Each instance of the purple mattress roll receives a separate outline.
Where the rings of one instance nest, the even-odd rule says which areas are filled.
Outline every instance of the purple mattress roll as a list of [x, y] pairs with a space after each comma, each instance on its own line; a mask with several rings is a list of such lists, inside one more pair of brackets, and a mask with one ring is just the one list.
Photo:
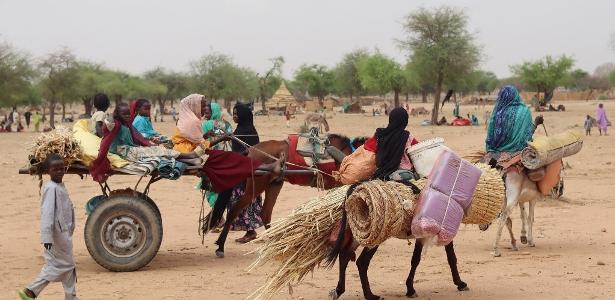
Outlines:
[[428, 238], [438, 236], [437, 245], [445, 245], [452, 241], [457, 232], [464, 214], [463, 208], [455, 201], [448, 196], [432, 188], [427, 187], [423, 191], [419, 200], [419, 205], [413, 219], [411, 227], [412, 235], [418, 238]]
[[427, 185], [449, 196], [461, 205], [464, 210], [468, 208], [471, 203], [472, 198], [479, 179], [482, 173], [482, 171], [469, 162], [462, 159], [453, 152], [445, 149], [439, 156], [435, 164], [429, 177]]

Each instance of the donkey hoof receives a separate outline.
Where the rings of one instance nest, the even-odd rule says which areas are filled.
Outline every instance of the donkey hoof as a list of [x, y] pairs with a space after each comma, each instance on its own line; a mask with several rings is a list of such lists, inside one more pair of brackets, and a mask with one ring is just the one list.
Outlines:
[[333, 289], [329, 291], [329, 300], [338, 300], [339, 296], [338, 297], [337, 290], [335, 289]]
[[384, 298], [379, 297], [381, 296], [376, 295], [372, 295], [365, 298], [368, 300], [380, 300]]
[[501, 257], [501, 255], [500, 251], [496, 251], [498, 250], [491, 252], [491, 254], [495, 257]]
[[535, 247], [535, 246], [534, 242], [528, 242], [528, 246], [531, 247]]
[[224, 255], [224, 251], [220, 250], [216, 250], [215, 253], [218, 258], [224, 258], [225, 254]]
[[413, 294], [407, 293], [406, 296], [408, 298], [417, 298], [418, 296], [419, 295], [415, 292], [411, 293]]
[[463, 282], [457, 286], [458, 291], [467, 291], [471, 290], [469, 288], [465, 282]]
[[528, 241], [526, 236], [522, 236], [521, 235], [520, 240], [522, 244], [527, 244]]

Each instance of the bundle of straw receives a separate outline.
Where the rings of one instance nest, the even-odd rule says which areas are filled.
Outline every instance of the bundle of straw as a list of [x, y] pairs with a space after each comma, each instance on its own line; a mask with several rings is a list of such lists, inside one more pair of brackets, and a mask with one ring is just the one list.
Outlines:
[[[379, 245], [390, 237], [401, 236], [408, 233], [414, 212], [415, 195], [412, 194], [412, 190], [403, 184], [391, 181], [387, 182], [376, 180], [363, 183], [355, 188], [353, 192], [346, 201], [345, 207], [348, 217], [348, 222], [355, 240], [361, 245], [365, 247], [373, 247]], [[403, 204], [405, 201], [410, 203]]]
[[344, 200], [349, 186], [343, 186], [329, 191], [324, 197], [314, 199], [300, 206], [288, 216], [272, 223], [271, 227], [257, 240], [265, 242], [256, 250], [259, 258], [248, 268], [251, 270], [270, 261], [275, 261], [279, 264], [277, 268], [269, 277], [266, 283], [248, 297], [252, 299], [272, 299], [280, 289], [287, 285], [298, 284], [309, 273], [321, 265], [322, 261], [326, 259], [331, 249], [328, 244], [328, 238], [336, 222], [341, 219]]
[[[479, 168], [482, 172], [472, 198], [470, 206], [466, 209], [464, 217], [461, 223], [466, 224], [489, 224], [495, 219], [500, 212], [505, 198], [505, 188], [504, 183], [500, 175], [499, 171], [490, 167], [489, 165], [481, 163], [476, 163], [475, 166]], [[427, 180], [424, 178], [416, 181], [412, 181], [421, 191], [425, 186]]]
[[466, 209], [465, 216], [462, 221], [463, 224], [489, 224], [495, 219], [500, 212], [505, 198], [505, 186], [499, 172], [486, 164], [479, 163], [474, 165], [480, 169], [481, 169], [482, 173], [475, 190], [472, 200], [471, 205]]
[[71, 130], [63, 126], [59, 126], [59, 127], [47, 133], [42, 133], [36, 137], [29, 147], [30, 155], [30, 164], [35, 165], [44, 162], [50, 154], [55, 153], [63, 157], [66, 164], [68, 165], [77, 160], [81, 153], [81, 147], [78, 141], [74, 138]]

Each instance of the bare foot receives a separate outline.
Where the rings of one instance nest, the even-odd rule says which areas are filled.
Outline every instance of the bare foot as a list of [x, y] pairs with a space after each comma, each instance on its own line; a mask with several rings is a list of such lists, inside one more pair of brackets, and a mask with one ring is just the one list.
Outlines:
[[254, 231], [249, 231], [241, 238], [239, 238], [235, 240], [237, 243], [241, 243], [244, 244], [249, 242], [257, 238], [257, 233]]

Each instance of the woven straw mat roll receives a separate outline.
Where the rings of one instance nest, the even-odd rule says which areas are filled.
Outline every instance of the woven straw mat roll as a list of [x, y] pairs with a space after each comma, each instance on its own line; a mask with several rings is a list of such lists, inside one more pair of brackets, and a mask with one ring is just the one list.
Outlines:
[[[505, 190], [504, 183], [498, 171], [483, 163], [478, 163], [474, 165], [480, 169], [482, 173], [472, 198], [470, 206], [466, 209], [464, 217], [461, 222], [464, 224], [490, 224], [497, 216], [500, 213], [505, 196]], [[412, 182], [421, 190], [425, 187], [428, 180], [424, 179]]]
[[368, 247], [373, 247], [379, 245], [390, 237], [407, 235], [409, 230], [414, 211], [415, 196], [409, 187], [397, 182], [386, 182], [378, 180], [372, 180], [364, 183], [356, 187], [352, 194], [347, 199], [345, 205], [349, 224], [354, 238], [361, 246]]

